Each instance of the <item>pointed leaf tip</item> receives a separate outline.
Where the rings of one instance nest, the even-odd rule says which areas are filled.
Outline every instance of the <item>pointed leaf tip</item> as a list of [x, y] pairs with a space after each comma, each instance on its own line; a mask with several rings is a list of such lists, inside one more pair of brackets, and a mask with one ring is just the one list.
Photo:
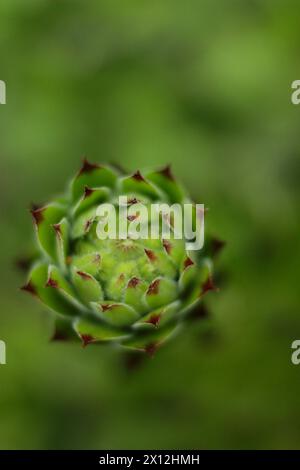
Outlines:
[[150, 261], [153, 262], [157, 260], [157, 258], [154, 252], [151, 250], [145, 248], [145, 250], [144, 248], [145, 253]]
[[76, 272], [82, 279], [87, 280], [92, 280], [93, 278], [92, 276], [85, 272], [81, 271], [76, 271]]
[[109, 311], [119, 306], [116, 304], [100, 304], [103, 312]]
[[86, 199], [92, 194], [94, 193], [94, 190], [93, 189], [88, 187], [89, 186], [85, 186], [84, 190], [84, 194], [83, 198]]
[[133, 277], [129, 280], [128, 285], [129, 288], [134, 288], [141, 282], [139, 278], [135, 277]]
[[208, 292], [211, 291], [219, 292], [219, 288], [215, 286], [212, 276], [210, 275], [207, 279], [202, 285], [201, 291], [201, 295], [203, 295]]
[[187, 257], [184, 262], [184, 269], [186, 269], [190, 266], [194, 265], [194, 263], [191, 259], [190, 257]]
[[226, 244], [226, 242], [220, 239], [216, 238], [212, 238], [211, 245], [212, 255], [215, 256], [219, 254], [222, 251]]
[[192, 320], [201, 320], [206, 318], [210, 316], [210, 312], [207, 307], [204, 303], [200, 303], [192, 310], [190, 316], [188, 317]]
[[172, 181], [176, 180], [175, 179], [171, 170], [171, 166], [169, 163], [168, 165], [159, 171], [159, 173], [166, 177], [168, 179]]
[[38, 296], [35, 286], [33, 285], [31, 281], [28, 282], [28, 283], [21, 287], [20, 286], [20, 290], [27, 292], [34, 296]]
[[145, 180], [143, 176], [141, 174], [139, 170], [135, 172], [132, 176], [132, 178], [136, 180], [136, 181], [145, 182]]
[[156, 279], [150, 284], [147, 291], [147, 295], [157, 295], [159, 292], [160, 279]]
[[92, 336], [88, 334], [84, 334], [80, 335], [80, 337], [82, 341], [82, 347], [84, 348], [95, 341], [95, 338]]
[[77, 176], [81, 176], [81, 175], [86, 173], [90, 173], [95, 170], [100, 168], [101, 167], [97, 164], [90, 163], [85, 157], [83, 160], [82, 167], [81, 167]]
[[157, 351], [159, 347], [159, 343], [149, 343], [145, 348], [144, 350], [146, 354], [150, 357], [154, 357], [154, 356]]
[[158, 325], [161, 319], [161, 314], [155, 314], [151, 315], [149, 319], [144, 322], [150, 324], [151, 324], [155, 326], [156, 327], [158, 327]]
[[139, 202], [141, 202], [135, 197], [128, 199], [127, 204], [129, 206], [136, 204]]
[[45, 286], [46, 287], [48, 287], [55, 288], [55, 289], [59, 287], [58, 284], [58, 282], [50, 277], [49, 278], [46, 283]]
[[30, 211], [32, 215], [34, 221], [36, 225], [38, 225], [43, 222], [44, 219], [43, 214], [45, 207], [40, 207], [42, 208], [31, 209]]
[[60, 238], [62, 235], [61, 228], [61, 224], [59, 223], [55, 224], [52, 225], [52, 226], [55, 231], [55, 232]]
[[65, 334], [61, 332], [57, 331], [56, 330], [50, 339], [50, 342], [61, 341], [66, 341], [68, 340], [68, 336]]
[[172, 250], [172, 245], [169, 240], [164, 239], [163, 242], [163, 246], [165, 250], [168, 253], [166, 254], [170, 254]]

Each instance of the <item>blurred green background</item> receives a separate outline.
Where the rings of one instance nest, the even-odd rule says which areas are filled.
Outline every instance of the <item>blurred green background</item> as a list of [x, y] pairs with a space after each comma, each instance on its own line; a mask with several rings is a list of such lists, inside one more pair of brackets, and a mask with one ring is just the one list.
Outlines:
[[[0, 107], [1, 255], [1, 284], [0, 338], [7, 343], [7, 366], [0, 366], [0, 449], [179, 448], [300, 448], [300, 366], [291, 365], [291, 342], [300, 338], [299, 265], [300, 261], [299, 213], [300, 207], [300, 107], [291, 105], [291, 82], [299, 77], [299, 6], [297, 0], [185, 0], [118, 0], [2, 0], [0, 4], [0, 79], [7, 83], [7, 104]], [[182, 333], [136, 370], [128, 370], [120, 353], [109, 348], [81, 348], [75, 345], [49, 343], [51, 321], [41, 305], [17, 290], [24, 280], [14, 267], [14, 259], [28, 249], [33, 231], [28, 208], [30, 202], [43, 202], [64, 188], [66, 180], [77, 171], [82, 155], [99, 162], [119, 162], [131, 171], [148, 166], [160, 166], [169, 162], [195, 199], [210, 208], [207, 219], [214, 232], [228, 242], [218, 264], [227, 275], [218, 295], [209, 294], [211, 320], [190, 324]]]

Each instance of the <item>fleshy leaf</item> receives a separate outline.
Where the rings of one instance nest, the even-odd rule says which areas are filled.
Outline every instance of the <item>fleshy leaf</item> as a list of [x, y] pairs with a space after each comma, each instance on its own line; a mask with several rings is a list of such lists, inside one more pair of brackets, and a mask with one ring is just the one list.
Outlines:
[[205, 283], [212, 274], [212, 268], [211, 263], [207, 260], [203, 260], [200, 266], [192, 265], [188, 266], [183, 272], [179, 280], [179, 285], [181, 292], [181, 296], [183, 300], [183, 309], [189, 307], [199, 300], [203, 293], [202, 290]]
[[171, 337], [179, 328], [179, 326], [175, 324], [166, 325], [164, 328], [153, 328], [152, 325], [144, 324], [135, 330], [135, 334], [128, 338], [122, 341], [122, 345], [129, 348], [146, 352], [147, 354], [152, 355], [155, 353], [162, 343]]
[[117, 179], [117, 176], [115, 172], [109, 168], [90, 163], [86, 160], [84, 160], [82, 167], [77, 175], [73, 181], [71, 185], [71, 190], [73, 201], [77, 201], [79, 198], [83, 196], [86, 185], [89, 188], [97, 188], [105, 186], [105, 187], [112, 188], [114, 187]]
[[56, 245], [56, 234], [52, 226], [59, 223], [64, 216], [66, 212], [66, 210], [64, 206], [54, 203], [38, 209], [35, 209], [31, 211], [35, 223], [37, 234], [37, 236], [41, 246], [46, 253], [53, 259], [56, 260], [57, 258]]
[[141, 314], [148, 310], [149, 308], [145, 301], [144, 295], [147, 290], [147, 283], [136, 277], [132, 277], [128, 282], [126, 287], [124, 301], [128, 304], [132, 306], [137, 311]]
[[38, 296], [43, 303], [53, 310], [61, 314], [71, 316], [75, 316], [82, 313], [82, 307], [74, 297], [72, 297], [70, 288], [65, 280], [62, 279], [57, 270], [50, 268], [50, 274], [47, 263], [42, 262], [36, 265], [31, 272], [28, 284], [33, 293]]
[[70, 229], [68, 220], [64, 217], [59, 223], [52, 226], [54, 230], [56, 238], [57, 259], [62, 269], [65, 269], [66, 265], [66, 259], [68, 254], [69, 244], [69, 233]]
[[159, 190], [143, 177], [139, 171], [138, 171], [131, 176], [123, 178], [120, 182], [120, 193], [126, 194], [128, 195], [133, 194], [146, 196], [152, 200], [156, 200], [160, 198], [160, 194]]
[[145, 296], [147, 303], [151, 309], [155, 309], [164, 305], [166, 305], [172, 302], [176, 299], [178, 295], [176, 282], [166, 278], [159, 277], [152, 281], [148, 288]]
[[123, 303], [119, 303], [112, 301], [104, 301], [96, 304], [97, 310], [98, 308], [99, 316], [109, 323], [117, 327], [124, 327], [132, 325], [139, 317], [138, 313], [130, 306]]
[[88, 304], [91, 302], [95, 302], [99, 301], [103, 299], [103, 292], [101, 287], [98, 281], [90, 274], [86, 272], [77, 269], [73, 266], [72, 273], [72, 281], [79, 296], [82, 302]]
[[98, 275], [101, 264], [101, 256], [99, 252], [92, 252], [90, 251], [94, 248], [90, 246], [88, 246], [88, 252], [85, 254], [80, 255], [76, 255], [72, 258], [71, 262], [73, 266], [76, 266], [77, 270], [85, 272], [95, 277], [96, 276]]
[[75, 238], [79, 238], [84, 236], [90, 231], [93, 224], [95, 220], [96, 214], [96, 207], [92, 207], [79, 215], [75, 220], [72, 227], [72, 237]]
[[114, 328], [91, 317], [83, 317], [83, 318], [75, 320], [74, 324], [74, 328], [78, 335], [82, 340], [84, 345], [95, 342], [100, 341], [113, 341], [122, 338], [126, 338], [126, 334], [121, 330]]
[[136, 326], [147, 324], [152, 326], [154, 328], [161, 328], [170, 323], [176, 321], [177, 318], [180, 311], [181, 304], [180, 301], [176, 301], [170, 304], [159, 308], [149, 313], [141, 318], [136, 324]]
[[83, 195], [77, 204], [74, 209], [74, 215], [77, 216], [84, 212], [92, 207], [97, 207], [101, 203], [107, 200], [110, 193], [109, 189], [104, 187], [100, 188], [90, 188], [86, 186], [84, 189], [84, 193]]
[[184, 192], [180, 186], [175, 180], [171, 172], [170, 165], [161, 170], [149, 173], [146, 175], [148, 180], [152, 182], [157, 186], [164, 191], [168, 198], [170, 203], [181, 203], [184, 199]]

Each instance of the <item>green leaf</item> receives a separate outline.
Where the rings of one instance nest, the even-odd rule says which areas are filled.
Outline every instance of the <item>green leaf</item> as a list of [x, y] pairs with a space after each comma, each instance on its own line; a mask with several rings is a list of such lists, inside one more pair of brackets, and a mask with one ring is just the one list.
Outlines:
[[122, 338], [126, 338], [126, 334], [121, 330], [114, 328], [91, 317], [84, 317], [79, 319], [75, 320], [74, 324], [74, 328], [78, 335], [83, 341], [84, 345], [85, 344], [91, 343], [99, 341], [110, 341], [119, 340]]
[[84, 236], [90, 231], [93, 224], [95, 220], [96, 214], [96, 207], [92, 207], [79, 215], [75, 220], [72, 227], [72, 238], [79, 238]]
[[109, 168], [97, 165], [91, 164], [85, 160], [81, 169], [78, 174], [73, 181], [71, 185], [71, 190], [73, 202], [77, 200], [84, 195], [84, 191], [86, 186], [89, 188], [99, 188], [103, 186], [110, 188], [113, 188], [115, 185], [117, 180], [117, 176], [115, 172]]
[[148, 313], [139, 320], [136, 324], [136, 326], [142, 325], [146, 324], [153, 328], [162, 328], [168, 324], [172, 322], [176, 321], [179, 315], [181, 307], [181, 303], [179, 300], [167, 305], [159, 308]]
[[149, 354], [153, 355], [162, 343], [169, 339], [179, 329], [179, 325], [175, 324], [169, 324], [162, 328], [154, 328], [148, 324], [144, 324], [144, 325], [135, 330], [134, 334], [130, 337], [122, 341], [122, 345], [132, 349], [144, 351]]
[[66, 214], [66, 210], [64, 206], [54, 203], [38, 209], [32, 210], [32, 214], [34, 219], [38, 238], [40, 244], [42, 248], [51, 258], [55, 260], [57, 259], [56, 242], [56, 234], [53, 225], [58, 224], [65, 215]]
[[99, 274], [99, 272], [101, 265], [101, 254], [97, 251], [91, 251], [95, 248], [89, 244], [88, 248], [88, 252], [86, 254], [78, 255], [73, 256], [71, 262], [72, 266], [75, 266], [77, 270], [85, 272], [95, 277]]
[[110, 193], [111, 192], [109, 188], [101, 187], [103, 188], [91, 188], [85, 187], [84, 194], [76, 205], [74, 209], [74, 215], [77, 216], [81, 214], [92, 207], [98, 207], [99, 204], [107, 201]]
[[99, 301], [103, 299], [103, 292], [101, 287], [98, 281], [90, 274], [86, 272], [78, 270], [74, 266], [72, 269], [72, 281], [75, 288], [81, 301], [87, 304], [94, 301], [94, 302]]
[[130, 306], [125, 304], [112, 301], [104, 301], [93, 305], [97, 308], [99, 316], [106, 321], [112, 325], [119, 327], [126, 327], [132, 325], [139, 317], [138, 313]]
[[129, 177], [126, 177], [120, 180], [120, 194], [135, 195], [142, 195], [147, 197], [153, 200], [157, 200], [161, 198], [161, 195], [158, 189], [145, 179], [144, 179], [140, 172], [136, 172], [135, 174]]
[[162, 306], [170, 303], [177, 299], [178, 295], [178, 290], [176, 282], [169, 279], [164, 278], [160, 277], [156, 277], [149, 286], [147, 291], [145, 297], [147, 303], [151, 309], [155, 309]]
[[66, 259], [68, 254], [69, 244], [69, 235], [70, 229], [68, 220], [64, 217], [59, 223], [52, 226], [54, 230], [56, 238], [56, 242], [57, 258], [61, 268], [65, 271], [66, 265]]
[[82, 313], [83, 308], [73, 296], [71, 287], [59, 272], [57, 268], [53, 267], [49, 268], [47, 263], [42, 262], [35, 265], [35, 266], [31, 272], [28, 284], [24, 289], [27, 290], [31, 289], [31, 292], [37, 295], [43, 303], [56, 312], [64, 315], [75, 316]]
[[136, 277], [132, 277], [128, 282], [126, 287], [124, 299], [125, 303], [131, 305], [138, 313], [142, 314], [148, 310], [149, 308], [145, 300], [145, 294], [147, 290], [147, 283]]
[[184, 199], [184, 191], [180, 186], [174, 179], [169, 167], [167, 167], [160, 171], [151, 172], [146, 175], [147, 179], [152, 182], [164, 192], [169, 200], [170, 203], [181, 203]]
[[197, 302], [201, 296], [202, 291], [202, 287], [212, 273], [212, 268], [211, 264], [209, 260], [203, 260], [200, 265], [192, 265], [186, 268], [182, 273], [180, 277], [179, 282], [180, 294], [183, 301], [182, 307], [184, 309], [193, 305], [193, 303]]

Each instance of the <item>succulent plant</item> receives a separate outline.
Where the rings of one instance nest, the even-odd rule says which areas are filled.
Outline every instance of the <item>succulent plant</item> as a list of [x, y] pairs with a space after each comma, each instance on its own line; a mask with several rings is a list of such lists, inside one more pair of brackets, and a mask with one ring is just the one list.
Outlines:
[[111, 202], [118, 209], [118, 196], [126, 195], [129, 207], [142, 201], [146, 206], [154, 202], [161, 202], [182, 204], [189, 201], [185, 192], [175, 180], [169, 168], [126, 176], [112, 167], [96, 165], [84, 160], [82, 167], [69, 186], [65, 195], [42, 207], [34, 207], [31, 211], [33, 217], [39, 249], [39, 257], [35, 261], [30, 272], [28, 281], [22, 289], [34, 295], [55, 313], [55, 331], [53, 339], [69, 340], [74, 339], [81, 340], [83, 345], [94, 343], [111, 343], [152, 353], [179, 328], [185, 318], [198, 307], [207, 291], [215, 288], [212, 279], [212, 255], [216, 248], [216, 242], [210, 239], [206, 242], [205, 249], [197, 252], [187, 252], [185, 242], [171, 235], [171, 239], [111, 239], [101, 240], [96, 235], [96, 211], [100, 204]]

